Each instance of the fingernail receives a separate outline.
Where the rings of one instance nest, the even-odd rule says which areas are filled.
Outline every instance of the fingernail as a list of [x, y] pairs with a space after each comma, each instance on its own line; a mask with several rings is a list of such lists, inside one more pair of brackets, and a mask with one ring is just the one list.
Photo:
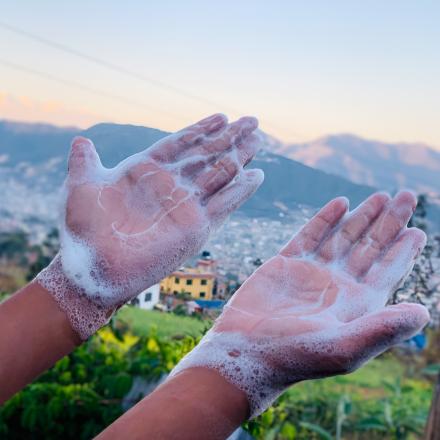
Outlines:
[[85, 145], [89, 145], [92, 144], [91, 140], [81, 136], [76, 136], [72, 141], [71, 147], [77, 147]]
[[253, 181], [255, 180], [263, 182], [265, 176], [263, 170], [257, 168], [257, 169], [246, 170], [246, 176], [248, 180], [252, 180]]

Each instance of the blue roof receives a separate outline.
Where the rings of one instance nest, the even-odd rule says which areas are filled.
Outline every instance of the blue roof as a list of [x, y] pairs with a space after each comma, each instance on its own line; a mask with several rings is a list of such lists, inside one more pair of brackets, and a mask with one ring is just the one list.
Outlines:
[[219, 300], [195, 300], [195, 301], [201, 308], [212, 309], [218, 309], [223, 307], [225, 303], [225, 301]]

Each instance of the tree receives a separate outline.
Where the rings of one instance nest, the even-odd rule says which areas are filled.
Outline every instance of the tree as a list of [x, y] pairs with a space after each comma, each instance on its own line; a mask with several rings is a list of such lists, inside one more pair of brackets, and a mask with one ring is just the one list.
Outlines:
[[48, 266], [56, 254], [59, 248], [59, 235], [58, 230], [54, 228], [50, 231], [41, 245], [37, 245], [33, 246], [32, 251], [37, 254], [36, 258], [29, 266], [28, 272], [26, 276], [27, 281], [30, 281], [39, 273], [46, 267]]
[[440, 269], [440, 237], [429, 233], [426, 219], [428, 200], [424, 194], [418, 196], [418, 203], [414, 214], [409, 223], [409, 227], [417, 227], [427, 232], [427, 243], [414, 267], [412, 272], [405, 282], [393, 295], [392, 302], [394, 303], [406, 300], [423, 303], [430, 311], [432, 319], [431, 325], [438, 326], [440, 322], [439, 311], [437, 306], [440, 298], [440, 280], [437, 273]]
[[3, 260], [12, 261], [18, 264], [22, 265], [26, 265], [26, 260], [24, 257], [26, 253], [29, 248], [29, 238], [27, 234], [23, 231], [15, 231], [13, 232], [0, 232], [0, 256]]

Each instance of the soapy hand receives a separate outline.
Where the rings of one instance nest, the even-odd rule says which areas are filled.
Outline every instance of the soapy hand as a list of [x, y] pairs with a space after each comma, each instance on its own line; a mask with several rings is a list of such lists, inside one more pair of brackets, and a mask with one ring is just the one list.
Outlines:
[[73, 310], [65, 293], [58, 294], [60, 284], [69, 284], [69, 290], [75, 290], [74, 299], [70, 291], [67, 296], [75, 301], [80, 297], [86, 298], [98, 316], [105, 312], [106, 320], [113, 310], [135, 296], [144, 289], [156, 283], [198, 251], [208, 237], [210, 231], [221, 223], [229, 214], [254, 193], [263, 180], [262, 170], [242, 170], [261, 146], [262, 141], [255, 131], [258, 125], [256, 118], [246, 117], [228, 125], [224, 115], [215, 115], [165, 138], [146, 150], [128, 158], [112, 169], [104, 168], [91, 141], [78, 136], [73, 142], [68, 165], [68, 174], [65, 184], [65, 202], [61, 227], [61, 252], [51, 266], [37, 278], [58, 300], [71, 317], [74, 327], [84, 339], [103, 323], [90, 324], [84, 321], [102, 321], [102, 316], [85, 318], [79, 315], [86, 311]]
[[405, 340], [420, 330], [429, 320], [428, 312], [423, 306], [416, 304], [402, 304], [386, 306], [389, 297], [411, 270], [416, 258], [425, 245], [425, 235], [421, 230], [405, 227], [416, 206], [416, 200], [410, 192], [400, 192], [391, 200], [386, 194], [376, 193], [348, 215], [348, 201], [341, 197], [330, 202], [275, 256], [258, 269], [233, 296], [211, 330], [196, 348], [176, 368], [173, 374], [191, 366], [205, 366], [215, 369], [248, 395], [252, 416], [260, 413], [288, 386], [298, 381], [349, 372], [396, 343]]

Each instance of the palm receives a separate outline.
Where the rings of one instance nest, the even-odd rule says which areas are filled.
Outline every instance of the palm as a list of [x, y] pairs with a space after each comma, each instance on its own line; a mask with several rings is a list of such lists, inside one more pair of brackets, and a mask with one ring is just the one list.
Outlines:
[[[179, 216], [172, 218], [169, 213], [177, 209], [178, 214], [185, 215], [197, 202], [187, 190], [179, 187], [171, 173], [167, 170], [162, 169], [153, 163], [146, 162], [140, 165], [128, 168], [125, 174], [113, 184], [87, 184], [83, 187], [75, 188], [72, 192], [70, 200], [75, 205], [75, 192], [80, 191], [80, 203], [89, 209], [93, 209], [93, 215], [79, 221], [84, 224], [78, 225], [90, 235], [94, 231], [110, 237], [111, 230], [122, 236], [130, 237], [140, 242], [146, 238], [142, 234], [147, 233], [156, 225], [164, 227], [174, 220], [178, 220]], [[77, 210], [72, 210], [72, 216], [69, 220], [74, 223]], [[139, 171], [140, 177], [133, 177], [135, 170]]]
[[[200, 243], [206, 238], [203, 232], [206, 227], [198, 198], [187, 189], [179, 186], [170, 171], [162, 169], [152, 162], [147, 161], [142, 164], [129, 167], [123, 176], [110, 185], [106, 184], [87, 183], [73, 188], [69, 195], [67, 205], [67, 223], [71, 231], [81, 238], [93, 243], [96, 250], [112, 268], [111, 276], [118, 276], [119, 272], [129, 265], [132, 269], [137, 268], [142, 271], [161, 254], [177, 250], [172, 246], [166, 246], [167, 237], [172, 235], [175, 244], [182, 243], [189, 234], [200, 231]], [[161, 237], [161, 247], [154, 248], [155, 237]], [[195, 250], [187, 248], [189, 253]]]
[[[113, 169], [104, 169], [89, 141], [80, 138], [75, 157], [70, 160], [66, 204], [66, 236], [72, 234], [75, 240], [87, 244], [93, 253], [93, 267], [89, 272], [94, 279], [104, 280], [105, 284], [124, 293], [109, 301], [117, 303], [125, 301], [143, 289], [157, 282], [197, 251], [206, 239], [211, 228], [221, 221], [256, 189], [261, 182], [261, 175], [252, 171], [244, 173], [240, 171], [256, 152], [261, 141], [252, 133], [257, 126], [253, 119], [246, 118], [227, 126], [224, 118], [217, 116], [188, 128], [159, 142], [149, 149], [126, 160]], [[228, 185], [237, 174], [237, 180]]]
[[[424, 242], [424, 235], [421, 231], [405, 228], [415, 206], [412, 194], [402, 192], [391, 202], [382, 194], [374, 195], [349, 216], [342, 218], [346, 210], [345, 201], [337, 199], [325, 207], [281, 252], [258, 269], [246, 282], [233, 297], [215, 326], [217, 332], [239, 332], [264, 345], [270, 340], [282, 346], [267, 357], [280, 370], [295, 369], [296, 380], [303, 378], [297, 367], [297, 363], [308, 364], [306, 379], [352, 369], [393, 342], [396, 337], [405, 337], [414, 331], [414, 318], [417, 326], [426, 319], [426, 310], [416, 305], [385, 306], [392, 291], [406, 275]], [[392, 333], [386, 318], [396, 316], [396, 312], [408, 317], [406, 325], [401, 326], [399, 335]]]
[[[361, 291], [363, 286], [353, 281], [347, 280], [332, 271], [331, 267], [316, 262], [288, 259], [279, 255], [270, 260], [253, 275], [229, 304], [232, 313], [245, 310], [253, 315], [254, 319], [246, 319], [245, 324], [254, 335], [290, 336], [318, 330], [336, 324], [333, 320], [327, 319], [334, 316], [335, 311], [332, 307], [343, 290]], [[300, 325], [306, 315], [308, 320], [307, 327]], [[240, 320], [231, 319], [238, 325], [244, 325]]]

